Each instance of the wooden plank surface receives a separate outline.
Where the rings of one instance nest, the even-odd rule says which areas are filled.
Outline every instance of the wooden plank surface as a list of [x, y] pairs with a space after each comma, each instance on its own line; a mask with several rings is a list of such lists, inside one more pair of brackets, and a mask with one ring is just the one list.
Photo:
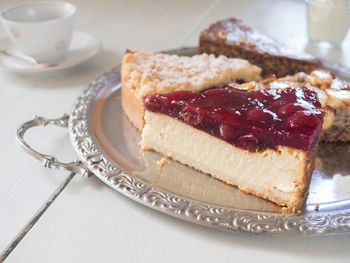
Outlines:
[[[77, 29], [97, 36], [103, 41], [105, 49], [99, 56], [75, 68], [46, 74], [14, 74], [0, 71], [1, 87], [4, 92], [0, 110], [9, 113], [0, 115], [0, 121], [10, 124], [6, 130], [1, 132], [1, 143], [7, 151], [0, 152], [4, 165], [1, 176], [0, 195], [0, 250], [8, 244], [67, 177], [67, 173], [50, 171], [43, 168], [14, 145], [13, 136], [16, 126], [34, 113], [54, 117], [69, 111], [76, 97], [87, 84], [105, 71], [119, 63], [126, 47], [155, 51], [197, 44], [199, 32], [213, 22], [231, 16], [242, 18], [257, 29], [290, 45], [298, 51], [306, 46], [305, 20], [301, 17], [304, 7], [303, 1], [278, 1], [274, 0], [254, 1], [169, 1], [137, 1], [84, 1], [73, 1], [79, 8]], [[350, 255], [350, 235], [319, 237], [266, 237], [226, 233], [187, 223], [159, 213], [134, 202], [114, 191], [95, 178], [83, 179], [77, 175], [68, 185], [9, 256], [6, 262], [201, 262], [223, 262], [231, 260], [257, 261], [265, 258], [272, 262], [348, 262]], [[56, 154], [64, 160], [74, 159], [74, 154], [71, 150], [67, 131], [55, 128], [49, 128], [44, 130], [34, 129], [29, 138], [38, 149]], [[346, 54], [340, 57], [332, 54], [331, 58], [349, 63], [347, 50], [343, 49], [336, 52]], [[0, 9], [4, 6], [2, 1]]]
[[[67, 176], [67, 172], [57, 171], [50, 171], [40, 166], [38, 162], [23, 152], [15, 143], [15, 133], [19, 124], [31, 118], [34, 113], [53, 117], [69, 110], [72, 100], [63, 97], [76, 96], [80, 89], [74, 82], [68, 84], [64, 78], [56, 78], [57, 74], [53, 73], [47, 75], [39, 74], [34, 75], [10, 73], [0, 70], [0, 87], [1, 91], [0, 116], [1, 127], [0, 132], [0, 143], [1, 147], [0, 156], [1, 163], [0, 186], [0, 252], [6, 248], [36, 213], [46, 202], [54, 191], [63, 183]], [[53, 128], [49, 128], [44, 130], [38, 129], [29, 132], [27, 138], [36, 148], [48, 153], [53, 153], [60, 156], [65, 160], [76, 158], [69, 141], [67, 130]], [[1, 1], [0, 6], [1, 11], [7, 4], [13, 4], [16, 1]], [[0, 37], [5, 37], [5, 32], [1, 26], [0, 31]], [[61, 92], [62, 99], [58, 101], [57, 91]]]

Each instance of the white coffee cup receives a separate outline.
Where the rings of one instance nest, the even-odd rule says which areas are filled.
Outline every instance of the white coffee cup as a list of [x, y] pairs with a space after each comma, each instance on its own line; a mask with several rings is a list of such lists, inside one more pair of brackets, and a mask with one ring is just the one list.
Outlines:
[[56, 62], [63, 58], [67, 51], [70, 43], [75, 23], [77, 9], [73, 4], [66, 2], [35, 2], [16, 5], [6, 9], [0, 13], [0, 18], [10, 39], [15, 47], [22, 53], [33, 57], [41, 63], [51, 63]]

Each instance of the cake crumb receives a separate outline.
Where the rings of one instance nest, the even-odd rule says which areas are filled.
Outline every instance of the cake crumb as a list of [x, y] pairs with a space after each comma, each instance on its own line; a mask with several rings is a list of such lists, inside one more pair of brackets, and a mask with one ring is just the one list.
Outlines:
[[282, 209], [282, 213], [288, 213], [289, 211], [289, 209], [287, 207], [283, 207]]
[[256, 45], [257, 44], [253, 41], [250, 41], [249, 44], [250, 47], [255, 47]]
[[221, 30], [218, 32], [218, 36], [221, 40], [225, 40], [227, 37], [226, 33], [224, 32], [226, 31]]
[[122, 100], [121, 99], [121, 96], [117, 96], [115, 99], [118, 101]]
[[302, 212], [302, 210], [298, 209], [294, 208], [296, 207], [290, 208], [286, 207], [282, 207], [282, 213], [290, 213], [301, 214]]
[[165, 166], [166, 162], [166, 158], [164, 157], [158, 161], [157, 162], [158, 167], [162, 168], [163, 167]]
[[242, 38], [240, 41], [241, 44], [245, 45], [247, 43], [246, 39]]
[[315, 206], [315, 211], [319, 211], [320, 204], [318, 203], [316, 203]]
[[185, 121], [189, 122], [191, 119], [192, 118], [188, 115], [190, 114], [184, 113], [180, 115]]
[[248, 188], [240, 186], [237, 187], [244, 193], [249, 194], [251, 192]]

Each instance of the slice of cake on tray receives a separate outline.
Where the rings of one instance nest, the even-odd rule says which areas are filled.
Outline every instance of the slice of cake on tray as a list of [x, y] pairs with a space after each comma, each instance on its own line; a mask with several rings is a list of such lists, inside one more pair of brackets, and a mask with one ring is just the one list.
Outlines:
[[300, 209], [307, 195], [310, 181], [313, 170], [317, 144], [323, 121], [323, 110], [315, 92], [307, 88], [272, 89], [250, 92], [238, 91], [227, 87], [227, 89], [214, 89], [202, 92], [180, 91], [160, 95], [156, 94], [145, 96], [143, 100], [146, 109], [145, 116], [146, 123], [142, 133], [142, 139], [141, 146], [143, 150], [154, 150], [162, 154], [210, 175], [227, 183], [238, 186], [241, 190], [272, 201], [293, 211]]
[[154, 54], [147, 52], [142, 52], [135, 50], [128, 50], [125, 55], [123, 60], [121, 73], [122, 77], [122, 104], [125, 113], [134, 126], [141, 130], [144, 124], [144, 107], [142, 102], [142, 98], [147, 95], [154, 94], [161, 94], [181, 90], [185, 90], [198, 91], [215, 87], [220, 87], [228, 83], [235, 82], [245, 82], [261, 79], [261, 69], [245, 60], [239, 59], [233, 59], [222, 56], [217, 57], [205, 54], [201, 55], [196, 55], [192, 57], [162, 54]]
[[240, 20], [233, 18], [229, 18], [213, 24], [207, 29], [201, 32], [199, 42], [199, 53], [203, 53], [219, 55], [224, 55], [228, 57], [233, 57], [246, 59], [253, 64], [260, 66], [263, 70], [263, 75], [275, 74], [278, 77], [282, 77], [300, 72], [304, 72], [308, 73], [322, 66], [321, 61], [308, 54], [297, 53], [278, 42], [266, 36], [246, 25]]

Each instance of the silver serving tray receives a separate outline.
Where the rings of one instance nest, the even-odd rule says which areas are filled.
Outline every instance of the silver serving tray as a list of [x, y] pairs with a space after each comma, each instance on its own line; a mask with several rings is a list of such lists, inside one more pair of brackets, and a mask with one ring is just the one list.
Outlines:
[[[91, 172], [112, 188], [138, 202], [169, 215], [191, 222], [224, 230], [273, 235], [297, 235], [330, 234], [350, 232], [350, 144], [321, 144], [307, 200], [303, 212], [296, 214], [282, 213], [282, 209], [273, 203], [242, 192], [237, 189], [200, 172], [167, 158], [165, 167], [161, 168], [155, 163], [163, 157], [155, 152], [139, 152], [140, 134], [129, 122], [123, 113], [120, 100], [121, 92], [120, 66], [106, 73], [95, 81], [77, 98], [70, 116], [65, 115], [61, 118], [53, 120], [38, 117], [20, 126], [17, 133], [18, 141], [24, 149], [43, 162], [48, 167], [61, 167], [76, 172], [87, 174]], [[53, 157], [41, 154], [33, 150], [23, 139], [25, 131], [34, 126], [44, 126], [51, 123], [69, 128], [72, 143], [81, 160], [66, 164], [60, 163]], [[166, 52], [181, 55], [194, 55], [196, 48], [184, 48]], [[337, 71], [342, 72], [337, 64]]]

